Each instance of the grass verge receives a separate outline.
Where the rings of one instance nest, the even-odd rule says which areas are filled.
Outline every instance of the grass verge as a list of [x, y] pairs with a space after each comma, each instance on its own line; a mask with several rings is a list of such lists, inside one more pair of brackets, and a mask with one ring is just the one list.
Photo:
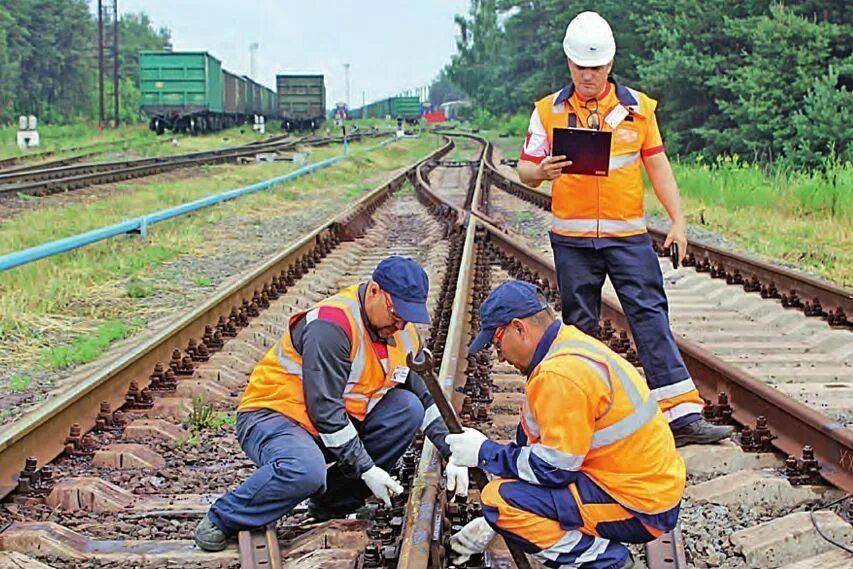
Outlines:
[[[397, 169], [421, 157], [438, 145], [437, 137], [427, 136], [417, 139], [405, 139], [366, 153], [378, 140], [352, 144], [349, 159], [289, 183], [152, 226], [145, 241], [136, 236], [116, 238], [0, 273], [0, 365], [35, 365], [51, 367], [83, 362], [104, 337], [100, 327], [111, 321], [132, 322], [134, 318], [150, 317], [151, 297], [173, 284], [150, 278], [164, 263], [183, 256], [201, 256], [214, 253], [217, 239], [234, 224], [244, 227], [290, 212], [337, 205], [341, 209], [377, 185], [377, 175]], [[204, 175], [172, 182], [127, 183], [124, 190], [92, 202], [83, 201], [60, 208], [35, 209], [0, 224], [0, 251], [9, 252], [201, 197], [278, 176], [296, 168], [289, 161], [238, 167], [229, 165], [209, 167]], [[309, 161], [316, 162], [341, 151], [338, 147], [314, 150]], [[194, 271], [188, 278], [196, 287], [208, 286], [209, 278]], [[80, 332], [73, 338], [66, 337], [69, 329]]]
[[[711, 164], [674, 162], [673, 166], [681, 191], [688, 223], [721, 234], [744, 248], [818, 274], [844, 287], [853, 287], [853, 166], [841, 166], [832, 171], [829, 178], [816, 174], [782, 172], [769, 175], [747, 164], [730, 159]], [[651, 192], [647, 192], [647, 211], [664, 216], [664, 211]]]

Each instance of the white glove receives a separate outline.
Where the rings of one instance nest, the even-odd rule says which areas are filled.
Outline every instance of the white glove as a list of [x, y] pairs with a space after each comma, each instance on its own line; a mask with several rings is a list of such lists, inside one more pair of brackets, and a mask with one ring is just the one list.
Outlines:
[[469, 485], [468, 467], [459, 466], [449, 461], [445, 470], [445, 472], [447, 479], [447, 483], [446, 487], [448, 491], [453, 492], [457, 495], [467, 497]]
[[468, 561], [471, 555], [483, 553], [496, 535], [496, 532], [491, 528], [483, 517], [479, 517], [466, 524], [460, 531], [450, 537], [451, 550], [455, 553], [453, 560], [454, 564], [460, 565]]
[[459, 466], [474, 467], [478, 465], [478, 458], [480, 447], [488, 438], [483, 434], [475, 429], [468, 428], [464, 428], [462, 434], [450, 434], [446, 436], [446, 440], [451, 450], [450, 462]]
[[403, 493], [403, 487], [396, 481], [384, 470], [375, 465], [361, 475], [362, 479], [374, 495], [385, 503], [386, 507], [391, 507], [391, 495], [397, 495]]

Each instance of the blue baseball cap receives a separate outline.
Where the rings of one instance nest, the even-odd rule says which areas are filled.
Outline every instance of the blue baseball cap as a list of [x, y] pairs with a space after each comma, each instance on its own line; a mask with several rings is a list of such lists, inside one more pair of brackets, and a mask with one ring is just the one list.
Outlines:
[[526, 318], [548, 308], [537, 287], [529, 283], [521, 281], [510, 281], [502, 284], [492, 291], [480, 308], [480, 316], [481, 330], [469, 347], [468, 353], [472, 354], [480, 351], [488, 346], [492, 340], [496, 330], [516, 318]]
[[371, 279], [390, 295], [395, 312], [404, 320], [411, 323], [430, 324], [431, 318], [426, 306], [427, 297], [429, 288], [429, 279], [423, 268], [413, 258], [398, 256], [390, 256], [380, 262], [374, 271]]

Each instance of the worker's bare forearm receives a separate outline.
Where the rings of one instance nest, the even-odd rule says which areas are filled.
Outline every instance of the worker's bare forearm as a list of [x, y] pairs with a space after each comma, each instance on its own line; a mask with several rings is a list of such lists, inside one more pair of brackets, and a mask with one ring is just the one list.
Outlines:
[[524, 184], [532, 187], [536, 187], [541, 184], [544, 179], [539, 170], [539, 165], [533, 162], [525, 160], [519, 160], [517, 167], [517, 171], [519, 176], [520, 181]]
[[655, 193], [658, 199], [665, 209], [673, 223], [686, 224], [682, 208], [679, 189], [669, 161], [664, 152], [644, 158], [644, 163]]

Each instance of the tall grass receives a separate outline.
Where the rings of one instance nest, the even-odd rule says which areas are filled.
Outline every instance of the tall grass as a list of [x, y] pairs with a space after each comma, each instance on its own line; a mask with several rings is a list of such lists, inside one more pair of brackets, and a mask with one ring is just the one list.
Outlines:
[[754, 207], [789, 211], [797, 215], [812, 216], [830, 216], [850, 219], [853, 215], [853, 165], [829, 164], [824, 172], [806, 172], [796, 171], [780, 163], [768, 171], [764, 171], [756, 165], [740, 160], [738, 156], [718, 156], [710, 162], [700, 154], [692, 161], [675, 161], [673, 167], [682, 193], [707, 204], [735, 208]]
[[[843, 286], [853, 286], [853, 165], [827, 161], [823, 172], [805, 172], [793, 170], [780, 162], [767, 171], [732, 156], [708, 160], [700, 155], [691, 160], [673, 160], [673, 168], [681, 191], [688, 223], [717, 232], [747, 249], [816, 273]], [[650, 212], [664, 215], [663, 208], [649, 193], [647, 203]]]

